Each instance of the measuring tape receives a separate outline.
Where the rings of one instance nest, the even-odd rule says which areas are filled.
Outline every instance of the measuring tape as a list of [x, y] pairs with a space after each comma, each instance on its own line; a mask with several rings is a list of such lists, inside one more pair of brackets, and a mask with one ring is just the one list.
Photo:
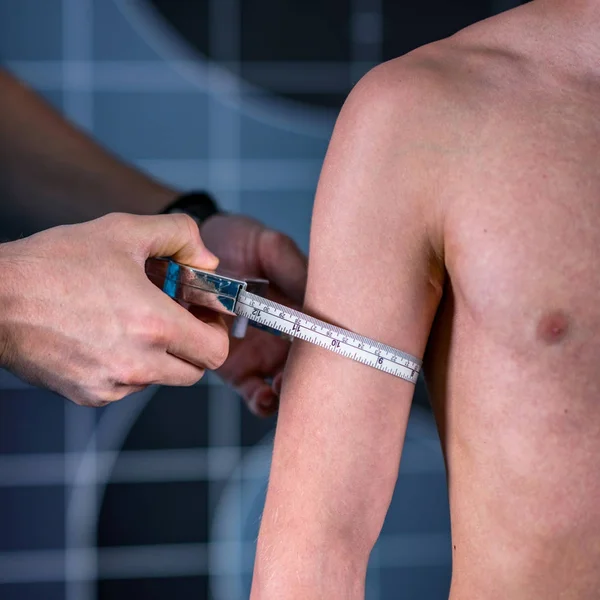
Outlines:
[[235, 313], [260, 325], [314, 344], [343, 356], [401, 378], [416, 383], [421, 365], [420, 360], [406, 353], [368, 338], [332, 325], [295, 310], [248, 292], [241, 291], [234, 309]]
[[149, 259], [146, 264], [147, 275], [171, 297], [189, 304], [205, 306], [221, 312], [238, 316], [242, 322], [238, 324], [238, 337], [243, 337], [244, 323], [250, 322], [254, 326], [275, 333], [301, 339], [335, 353], [413, 383], [417, 381], [422, 361], [411, 355], [371, 339], [330, 324], [265, 298], [260, 294], [265, 293], [268, 283], [265, 279], [242, 278], [224, 273], [206, 271], [179, 264], [168, 259]]

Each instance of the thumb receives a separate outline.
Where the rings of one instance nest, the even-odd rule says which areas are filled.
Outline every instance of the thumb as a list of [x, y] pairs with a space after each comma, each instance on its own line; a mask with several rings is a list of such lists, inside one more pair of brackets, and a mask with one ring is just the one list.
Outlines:
[[169, 257], [178, 262], [196, 268], [212, 270], [218, 266], [219, 260], [215, 255], [206, 248], [200, 236], [198, 225], [190, 216], [180, 213], [167, 215], [145, 216], [141, 217], [143, 221], [139, 228], [138, 233], [145, 241], [145, 258], [152, 257]]

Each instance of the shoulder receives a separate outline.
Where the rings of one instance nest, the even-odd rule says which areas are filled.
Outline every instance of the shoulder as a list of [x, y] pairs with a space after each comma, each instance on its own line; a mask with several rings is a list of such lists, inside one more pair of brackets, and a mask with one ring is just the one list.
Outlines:
[[406, 125], [419, 120], [420, 116], [425, 115], [441, 103], [446, 101], [448, 92], [444, 80], [444, 64], [433, 57], [431, 50], [423, 48], [412, 53], [383, 63], [373, 68], [361, 78], [351, 91], [341, 111], [340, 120], [347, 121], [352, 125], [358, 125], [354, 119], [360, 118], [360, 122], [365, 125], [376, 126], [380, 124], [391, 130], [406, 130]]
[[389, 215], [392, 209], [400, 216], [422, 215], [412, 223], [420, 223], [429, 230], [429, 236], [437, 248], [442, 248], [446, 190], [450, 188], [463, 162], [479, 145], [479, 139], [496, 97], [502, 70], [510, 69], [510, 59], [495, 51], [474, 43], [448, 39], [421, 48], [404, 56], [384, 63], [369, 71], [354, 87], [341, 111], [329, 149], [320, 185], [321, 191], [319, 204], [327, 204], [347, 213], [353, 205], [348, 198], [354, 198], [357, 206], [368, 197], [370, 205]]
[[359, 114], [373, 124], [387, 121], [387, 125], [410, 132], [406, 127], [413, 125], [426, 131], [432, 127], [438, 128], [440, 124], [446, 129], [450, 127], [455, 119], [457, 126], [464, 119], [472, 120], [487, 112], [483, 103], [494, 105], [494, 101], [510, 94], [527, 75], [528, 65], [526, 59], [508, 45], [492, 41], [486, 42], [481, 34], [475, 35], [466, 30], [454, 36], [421, 47], [403, 56], [383, 63], [370, 70], [353, 88], [342, 110], [342, 116], [349, 114]]
[[336, 136], [354, 145], [358, 154], [376, 144], [375, 152], [378, 157], [385, 154], [397, 161], [418, 161], [421, 169], [442, 172], [446, 164], [465, 143], [469, 135], [476, 133], [476, 124], [484, 115], [483, 94], [487, 84], [482, 76], [485, 68], [475, 66], [476, 60], [473, 53], [452, 42], [444, 40], [418, 49], [404, 56], [385, 62], [369, 71], [355, 86], [349, 95], [340, 113], [336, 127]]

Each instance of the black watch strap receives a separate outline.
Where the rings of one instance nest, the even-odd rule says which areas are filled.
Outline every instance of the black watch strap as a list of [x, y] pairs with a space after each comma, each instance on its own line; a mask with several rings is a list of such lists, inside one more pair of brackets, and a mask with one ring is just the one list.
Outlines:
[[176, 198], [162, 213], [169, 214], [181, 212], [189, 215], [200, 225], [210, 217], [216, 214], [222, 213], [215, 201], [209, 194], [203, 191], [190, 191]]

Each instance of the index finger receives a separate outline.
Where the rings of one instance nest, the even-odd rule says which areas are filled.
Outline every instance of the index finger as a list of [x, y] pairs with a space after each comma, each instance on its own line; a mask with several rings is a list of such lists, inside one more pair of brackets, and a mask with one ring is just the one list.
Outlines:
[[168, 353], [194, 365], [212, 370], [218, 369], [225, 361], [229, 352], [229, 335], [227, 326], [223, 317], [219, 313], [206, 310], [201, 319], [195, 316], [187, 309], [155, 287], [153, 291], [160, 297], [158, 308], [165, 324], [164, 344]]

